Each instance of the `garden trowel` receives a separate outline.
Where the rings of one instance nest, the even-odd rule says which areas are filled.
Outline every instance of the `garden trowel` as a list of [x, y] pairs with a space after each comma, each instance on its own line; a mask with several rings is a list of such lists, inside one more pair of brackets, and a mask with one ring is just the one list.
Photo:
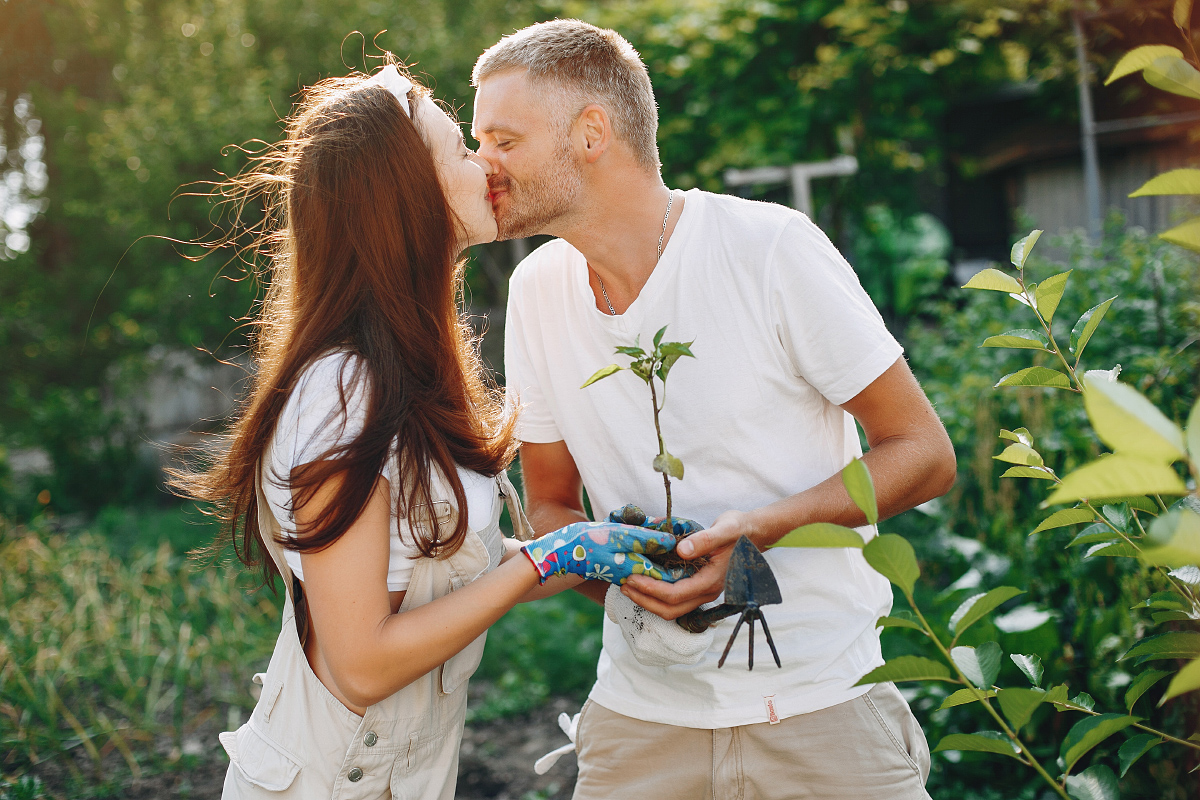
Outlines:
[[763, 632], [778, 667], [782, 666], [761, 609], [762, 606], [782, 603], [781, 593], [768, 562], [748, 538], [742, 535], [735, 544], [728, 565], [724, 589], [725, 598], [723, 603], [710, 609], [696, 609], [675, 620], [680, 626], [693, 633], [702, 632], [721, 620], [736, 614], [741, 614], [718, 663], [719, 668], [723, 666], [743, 622], [749, 622], [749, 670], [754, 668], [754, 624], [756, 619], [762, 624]]

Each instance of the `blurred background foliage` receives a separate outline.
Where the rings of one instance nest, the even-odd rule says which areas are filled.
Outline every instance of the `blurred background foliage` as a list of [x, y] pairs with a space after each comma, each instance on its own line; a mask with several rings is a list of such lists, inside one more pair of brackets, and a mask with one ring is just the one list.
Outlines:
[[[266, 659], [277, 627], [272, 596], [250, 593], [234, 570], [191, 566], [182, 555], [214, 534], [159, 489], [158, 456], [149, 444], [147, 382], [170, 356], [207, 368], [219, 359], [245, 366], [243, 322], [261, 289], [218, 255], [195, 264], [181, 256], [219, 220], [197, 184], [240, 169], [245, 155], [233, 145], [275, 138], [300, 86], [371, 65], [376, 45], [418, 64], [442, 99], [470, 120], [469, 72], [477, 54], [507, 32], [538, 20], [571, 15], [620, 30], [638, 48], [650, 68], [661, 110], [660, 145], [668, 184], [721, 191], [723, 170], [855, 155], [861, 165], [855, 178], [816, 184], [817, 219], [850, 258], [945, 421], [959, 454], [960, 476], [952, 494], [884, 525], [912, 540], [923, 563], [922, 601], [950, 611], [977, 585], [1007, 583], [1031, 589], [1018, 607], [972, 633], [1001, 639], [1007, 652], [1060, 653], [1048, 671], [1109, 701], [1129, 680], [1114, 660], [1145, 626], [1129, 600], [1148, 593], [1117, 559], [1086, 560], [1063, 551], [1063, 532], [1027, 537], [1038, 521], [1037, 499], [1018, 483], [998, 479], [996, 429], [1025, 424], [1060, 473], [1096, 455], [1081, 408], [1042, 390], [992, 391], [995, 376], [1025, 365], [1024, 355], [976, 347], [981, 335], [1022, 326], [1019, 310], [956, 291], [952, 265], [963, 253], [937, 215], [935, 197], [949, 183], [972, 180], [980, 165], [961, 154], [974, 129], [957, 124], [972, 98], [1034, 86], [1023, 112], [1051, 122], [1075, 118], [1075, 75], [1067, 0], [506, 0], [433, 0], [400, 4], [359, 0], [5, 0], [0, 7], [0, 417], [0, 776], [51, 775], [74, 797], [112, 791], [136, 769], [187, 769], [190, 756], [178, 756], [193, 713], [229, 717], [247, 708], [246, 660]], [[1123, 376], [1180, 423], [1197, 391], [1200, 316], [1197, 259], [1113, 218], [1098, 246], [1068, 236], [1046, 253], [1075, 270], [1072, 313], [1121, 295], [1087, 354], [1100, 366], [1122, 363]], [[601, 612], [575, 597], [555, 599], [538, 610], [566, 632], [555, 650], [532, 627], [530, 610], [516, 609], [494, 629], [480, 674], [484, 688], [472, 711], [477, 720], [524, 711], [559, 693], [581, 697], [593, 681]], [[1037, 797], [1033, 782], [997, 762], [938, 755], [929, 787], [934, 797]], [[1114, 0], [1101, 5], [1121, 13], [1091, 25], [1095, 61], [1101, 74], [1170, 3]], [[498, 343], [509, 249], [498, 244], [474, 249], [468, 275], [470, 308], [495, 320], [488, 338]], [[1183, 797], [1189, 765], [1152, 752], [1124, 779], [1128, 797]], [[974, 723], [917, 689], [910, 694], [931, 741]], [[140, 602], [153, 622], [140, 651], [116, 653], [134, 633], [129, 611]], [[1195, 731], [1194, 699], [1168, 705], [1169, 724]], [[241, 620], [237, 643], [217, 636], [231, 613]], [[906, 651], [906, 632], [887, 633], [888, 656]], [[778, 189], [754, 195], [787, 203]], [[1009, 232], [1032, 227], [1005, 219]]]

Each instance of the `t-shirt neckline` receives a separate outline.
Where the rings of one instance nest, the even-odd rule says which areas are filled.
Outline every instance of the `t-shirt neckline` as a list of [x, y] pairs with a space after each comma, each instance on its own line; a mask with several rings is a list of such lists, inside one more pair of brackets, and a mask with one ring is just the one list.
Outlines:
[[665, 245], [662, 255], [638, 296], [622, 314], [614, 315], [597, 308], [590, 284], [586, 257], [576, 249], [580, 257], [580, 269], [576, 270], [576, 287], [579, 297], [588, 312], [603, 325], [624, 330], [635, 329], [644, 315], [642, 308], [652, 308], [658, 296], [674, 274], [680, 267], [685, 240], [689, 237], [694, 220], [698, 218], [702, 194], [696, 190], [683, 190], [686, 200], [671, 236]]

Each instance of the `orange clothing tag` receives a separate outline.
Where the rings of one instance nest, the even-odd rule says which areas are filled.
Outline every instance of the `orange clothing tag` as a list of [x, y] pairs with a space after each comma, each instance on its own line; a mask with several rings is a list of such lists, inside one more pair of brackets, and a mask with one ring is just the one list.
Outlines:
[[780, 723], [780, 719], [776, 711], [774, 701], [774, 695], [764, 696], [764, 700], [768, 716], [768, 722], [773, 725]]

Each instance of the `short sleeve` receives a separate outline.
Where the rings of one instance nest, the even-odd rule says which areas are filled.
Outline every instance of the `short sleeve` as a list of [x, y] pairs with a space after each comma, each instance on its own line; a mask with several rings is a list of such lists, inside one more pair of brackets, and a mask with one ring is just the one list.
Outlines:
[[320, 358], [303, 372], [281, 415], [274, 444], [275, 463], [286, 469], [286, 475], [299, 466], [327, 458], [340, 448], [353, 442], [364, 428], [369, 391], [367, 371], [359, 369], [358, 357], [347, 353], [335, 353]]
[[796, 215], [787, 222], [773, 249], [768, 263], [767, 300], [771, 324], [791, 368], [834, 405], [841, 405], [855, 397], [902, 356], [903, 348], [890, 332], [853, 270], [823, 232], [806, 217]]
[[523, 280], [522, 270], [518, 270], [513, 276], [505, 318], [505, 367], [506, 401], [511, 413], [517, 413], [516, 436], [519, 441], [533, 443], [557, 442], [563, 439], [546, 400], [535, 364], [545, 364], [544, 350], [538, 340], [540, 331], [536, 320], [526, 320], [523, 311], [524, 292], [534, 289]]

